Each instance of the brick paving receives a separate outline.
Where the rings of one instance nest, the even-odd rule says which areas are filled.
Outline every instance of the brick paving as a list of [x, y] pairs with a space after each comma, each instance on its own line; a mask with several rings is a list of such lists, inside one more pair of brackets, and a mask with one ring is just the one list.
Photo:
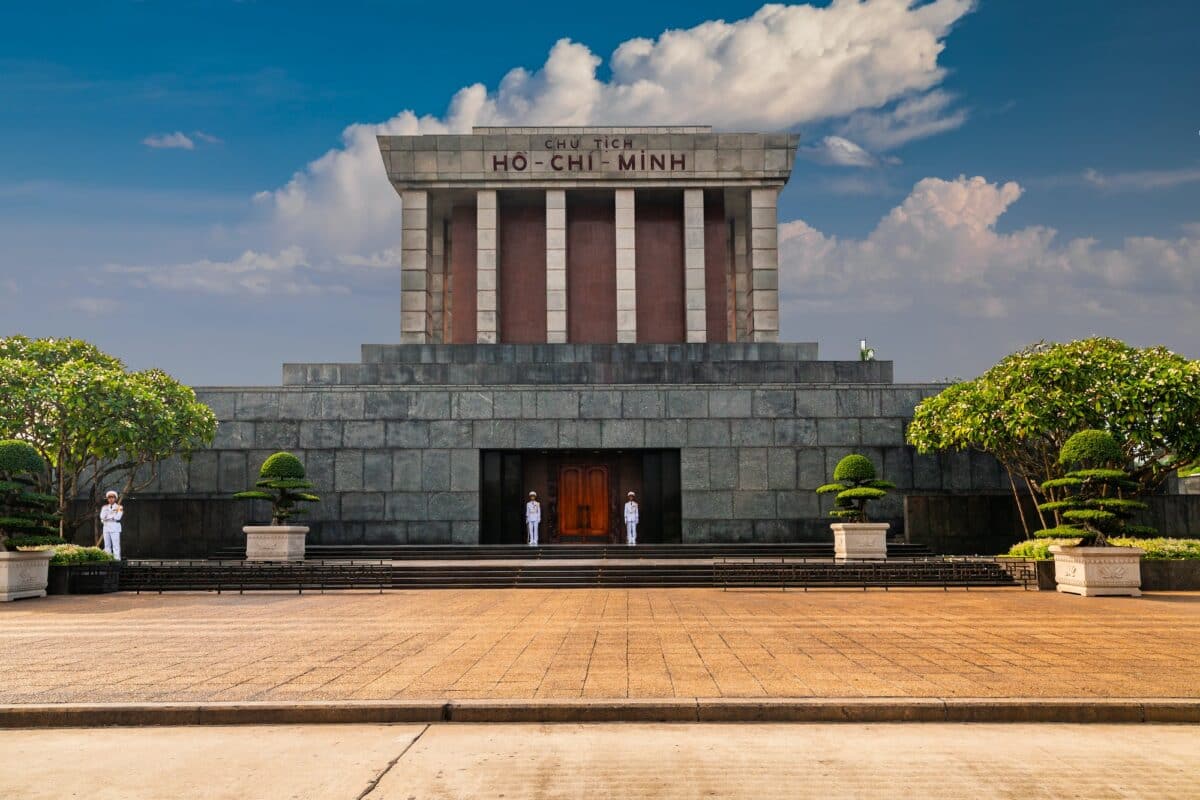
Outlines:
[[1200, 593], [1154, 593], [1141, 599], [1076, 597], [1018, 590], [931, 590], [778, 592], [701, 589], [528, 589], [309, 594], [198, 594], [66, 596], [0, 606], [0, 703], [84, 702], [725, 697], [1199, 697], [1200, 686]]

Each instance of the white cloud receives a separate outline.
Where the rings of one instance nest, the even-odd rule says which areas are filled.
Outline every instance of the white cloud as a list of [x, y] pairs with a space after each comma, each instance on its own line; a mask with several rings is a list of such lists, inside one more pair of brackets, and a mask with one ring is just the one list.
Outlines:
[[195, 146], [193, 139], [179, 131], [165, 134], [154, 134], [146, 137], [142, 142], [146, 146], [156, 149], [176, 149], [193, 150]]
[[818, 163], [835, 166], [868, 167], [878, 166], [879, 160], [873, 155], [854, 142], [839, 136], [826, 136], [814, 145], [802, 146], [799, 151], [801, 156]]
[[197, 130], [192, 133], [192, 137], [197, 140], [210, 144], [222, 144], [223, 140], [216, 136], [203, 131]]
[[854, 113], [839, 127], [839, 132], [848, 137], [865, 143], [867, 147], [877, 151], [893, 149], [916, 139], [928, 137], [958, 128], [965, 123], [968, 115], [964, 109], [950, 109], [955, 96], [941, 90], [934, 90], [924, 94], [903, 99], [884, 111], [873, 110]]
[[106, 265], [104, 269], [109, 274], [123, 276], [135, 287], [230, 295], [292, 295], [349, 292], [348, 287], [341, 283], [320, 281], [319, 269], [314, 268], [303, 248], [294, 245], [273, 254], [248, 250], [235, 259], [224, 261], [201, 260], [173, 265], [153, 266]]
[[115, 312], [118, 307], [117, 302], [111, 298], [95, 297], [81, 297], [70, 300], [67, 304], [69, 308], [91, 316], [99, 316]]
[[996, 222], [1023, 192], [1016, 182], [992, 183], [981, 177], [951, 179], [923, 178], [901, 204], [890, 211], [865, 239], [842, 239], [824, 234], [800, 219], [780, 226], [781, 281], [785, 314], [853, 307], [867, 311], [923, 310], [935, 315], [996, 319], [1031, 310], [1049, 313], [1085, 310], [1093, 314], [1195, 313], [1200, 310], [1200, 238], [1190, 234], [1173, 240], [1150, 237], [1127, 237], [1120, 247], [1106, 248], [1085, 237], [1058, 244], [1053, 228], [1033, 226], [1006, 233], [996, 231]]
[[[636, 38], [618, 45], [607, 65], [612, 75], [606, 80], [597, 76], [603, 60], [583, 45], [564, 39], [555, 44], [540, 69], [514, 68], [490, 92], [482, 83], [464, 87], [453, 96], [443, 117], [423, 116], [405, 110], [382, 124], [353, 124], [344, 130], [341, 145], [302, 168], [284, 187], [255, 196], [267, 216], [266, 229], [276, 248], [297, 242], [315, 252], [376, 252], [396, 245], [400, 203], [385, 177], [374, 136], [467, 131], [474, 125], [538, 124], [710, 123], [722, 129], [777, 130], [901, 102], [890, 112], [874, 112], [866, 131], [882, 130], [882, 139], [911, 138], [938, 125], [930, 116], [940, 97], [907, 105], [903, 101], [938, 86], [945, 74], [937, 61], [951, 26], [974, 8], [974, 0], [936, 0], [918, 5], [910, 0], [837, 0], [827, 7], [766, 5], [749, 18], [732, 22], [710, 21], [686, 30], [667, 30], [656, 39]], [[890, 113], [905, 117], [888, 128]]]
[[1094, 169], [1084, 170], [1083, 179], [1087, 184], [1101, 189], [1115, 191], [1146, 191], [1177, 186], [1200, 181], [1200, 168], [1182, 168], [1171, 170], [1151, 170], [1104, 174]]

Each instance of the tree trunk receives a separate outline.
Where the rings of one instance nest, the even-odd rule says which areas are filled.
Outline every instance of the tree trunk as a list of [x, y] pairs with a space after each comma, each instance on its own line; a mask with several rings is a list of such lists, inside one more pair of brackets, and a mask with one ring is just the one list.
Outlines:
[[[1037, 494], [1032, 483], [1028, 477], [1024, 477], [1024, 480], [1030, 492], [1032, 498], [1036, 501], [1037, 499]], [[1049, 528], [1044, 514], [1039, 507], [1037, 510], [1039, 519], [1043, 529]], [[1037, 504], [1035, 503], [1035, 509]]]
[[1026, 539], [1033, 539], [1026, 517], [1018, 490], [1010, 472], [1007, 472], [1010, 485], [1017, 508]]

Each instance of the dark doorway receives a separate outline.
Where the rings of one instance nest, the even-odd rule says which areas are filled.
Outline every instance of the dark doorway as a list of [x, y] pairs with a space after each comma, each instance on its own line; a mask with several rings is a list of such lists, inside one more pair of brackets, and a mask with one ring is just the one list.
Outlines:
[[624, 542], [623, 506], [628, 491], [636, 491], [640, 505], [639, 543], [680, 543], [681, 537], [680, 459], [678, 450], [523, 450], [519, 451], [481, 451], [481, 544], [522, 544], [525, 540], [523, 515], [526, 496], [531, 491], [537, 492], [542, 505], [541, 543], [550, 544], [586, 543], [597, 544]]

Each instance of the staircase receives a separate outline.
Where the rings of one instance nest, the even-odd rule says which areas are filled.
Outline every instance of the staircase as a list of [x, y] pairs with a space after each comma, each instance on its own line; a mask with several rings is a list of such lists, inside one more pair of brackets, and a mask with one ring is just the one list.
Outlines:
[[1027, 584], [1030, 578], [1017, 568], [992, 559], [933, 556], [923, 546], [890, 544], [887, 561], [841, 563], [833, 561], [831, 544], [708, 544], [623, 547], [614, 545], [518, 547], [500, 546], [311, 546], [305, 562], [245, 562], [234, 551], [221, 551], [226, 558], [203, 560], [137, 560], [126, 563], [121, 574], [121, 590], [147, 592], [190, 590], [240, 591], [259, 590], [321, 591], [339, 589], [519, 588], [650, 587], [807, 587], [1008, 586]]

